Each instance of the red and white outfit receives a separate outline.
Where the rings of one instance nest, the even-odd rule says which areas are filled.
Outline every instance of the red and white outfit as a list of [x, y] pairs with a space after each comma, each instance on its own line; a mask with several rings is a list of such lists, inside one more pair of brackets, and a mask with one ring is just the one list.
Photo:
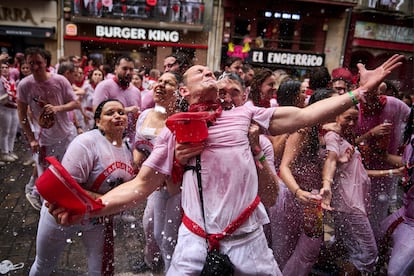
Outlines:
[[[403, 206], [395, 212], [382, 221], [381, 226], [381, 234], [382, 239], [385, 235], [389, 235], [388, 237], [391, 241], [390, 247], [391, 249], [391, 253], [387, 268], [388, 268], [387, 274], [391, 276], [410, 275], [414, 274], [414, 184], [403, 194]], [[410, 142], [406, 147], [403, 156], [403, 163], [409, 168], [413, 166], [411, 159], [413, 155], [413, 147]], [[412, 173], [410, 180], [411, 184], [413, 184], [414, 176]], [[414, 137], [413, 135], [410, 140], [413, 141]], [[404, 183], [404, 185], [409, 185], [409, 183]]]
[[[38, 227], [36, 245], [36, 258], [29, 275], [49, 275], [56, 266], [57, 262], [67, 243], [76, 233], [81, 233], [82, 241], [88, 251], [88, 275], [110, 275], [113, 268], [113, 248], [111, 257], [111, 247], [113, 247], [112, 222], [112, 218], [95, 218], [82, 223], [69, 226], [64, 226], [57, 224], [54, 217], [49, 213], [47, 208], [43, 204]], [[121, 147], [116, 147], [105, 138], [98, 129], [94, 129], [76, 137], [69, 146], [61, 164], [79, 184], [87, 190], [102, 194], [134, 177], [134, 170], [132, 164], [132, 155], [124, 142]]]
[[368, 216], [370, 208], [370, 194], [371, 188], [370, 179], [362, 163], [361, 154], [347, 141], [335, 132], [331, 131], [324, 135], [326, 145], [326, 149], [335, 153], [338, 157], [337, 168], [334, 177], [332, 187], [332, 197], [331, 206], [334, 208], [335, 236], [343, 242], [348, 252], [348, 260], [360, 271], [372, 272], [377, 258], [378, 252], [373, 230], [369, 221]]
[[[275, 108], [268, 109], [244, 106], [240, 106], [228, 111], [223, 112], [217, 119], [215, 124], [208, 129], [208, 137], [205, 142], [207, 146], [201, 154], [201, 173], [206, 227], [205, 232], [213, 234], [220, 233], [248, 207], [256, 197], [258, 192], [258, 177], [248, 138], [248, 130], [252, 119], [268, 129]], [[230, 236], [220, 240], [220, 251], [228, 255], [235, 267], [235, 274], [240, 275], [282, 275], [270, 249], [263, 231], [263, 225], [270, 223], [264, 206], [260, 203], [243, 224]], [[199, 275], [205, 262], [207, 251], [207, 244], [205, 239], [197, 235], [181, 223], [179, 230], [178, 240], [167, 275]], [[165, 175], [171, 175], [174, 157], [175, 137], [167, 127], [160, 135], [152, 153], [143, 164]], [[204, 221], [201, 211], [197, 179], [197, 174], [192, 171], [185, 171], [182, 186], [182, 208], [186, 216], [204, 229]], [[189, 161], [188, 165], [195, 166], [195, 157]]]
[[[374, 111], [372, 116], [365, 112], [360, 103], [357, 134], [361, 135], [378, 125], [387, 121], [392, 124], [392, 131], [390, 137], [390, 142], [387, 149], [389, 154], [398, 154], [398, 150], [402, 143], [402, 134], [410, 112], [410, 108], [403, 102], [395, 97], [385, 96], [380, 96], [379, 101], [381, 105], [379, 109]], [[377, 238], [381, 221], [387, 216], [391, 198], [394, 192], [399, 177], [379, 177], [371, 178], [371, 196], [372, 212], [369, 217], [374, 232]], [[374, 157], [364, 162], [367, 169], [380, 170], [392, 168], [391, 165], [374, 156]], [[374, 138], [368, 140], [369, 150], [372, 150], [376, 147], [373, 145], [384, 138]]]
[[7, 95], [7, 99], [3, 100], [5, 101], [0, 104], [0, 146], [1, 154], [8, 154], [14, 152], [14, 144], [19, 123], [17, 111], [16, 98], [16, 90], [15, 83], [12, 79], [1, 76], [0, 96]]
[[[27, 104], [31, 109], [36, 125], [45, 103], [51, 104], [55, 106], [62, 105], [76, 100], [76, 96], [68, 80], [64, 77], [57, 74], [51, 73], [50, 78], [45, 81], [36, 81], [31, 74], [21, 80], [17, 88], [17, 99], [22, 102]], [[55, 124], [49, 129], [40, 128], [38, 140], [40, 147], [39, 157], [37, 161], [39, 177], [47, 165], [44, 159], [47, 156], [55, 156], [60, 162], [65, 152], [67, 147], [74, 137], [73, 128], [73, 124], [70, 120], [67, 112], [57, 112], [55, 115]]]
[[[167, 271], [170, 265], [175, 246], [177, 242], [178, 233], [178, 229], [181, 223], [181, 194], [170, 195], [165, 185], [159, 189], [153, 192], [147, 199], [146, 207], [143, 216], [143, 225], [146, 241], [144, 256], [145, 261], [149, 266], [157, 262], [157, 257], [161, 254], [164, 264], [164, 269]], [[135, 143], [135, 148], [149, 155], [152, 151], [157, 138], [155, 134], [156, 129], [153, 128], [141, 127], [147, 116], [153, 109], [146, 109], [141, 114], [137, 121]]]

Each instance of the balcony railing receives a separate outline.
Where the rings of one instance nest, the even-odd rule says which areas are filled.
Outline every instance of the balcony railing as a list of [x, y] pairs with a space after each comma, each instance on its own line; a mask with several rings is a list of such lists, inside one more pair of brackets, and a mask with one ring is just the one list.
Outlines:
[[[139, 0], [74, 0], [71, 7], [72, 15], [90, 17], [96, 17], [120, 19], [146, 19], [154, 21], [160, 21], [176, 23], [197, 24], [203, 24], [204, 12], [204, 1], [196, 0], [189, 1], [177, 0], [163, 0], [159, 1]], [[152, 2], [155, 2], [155, 5], [148, 5]]]

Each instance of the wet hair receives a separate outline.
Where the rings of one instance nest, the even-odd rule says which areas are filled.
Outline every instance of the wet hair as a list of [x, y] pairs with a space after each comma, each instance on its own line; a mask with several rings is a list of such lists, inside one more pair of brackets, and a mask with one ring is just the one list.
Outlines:
[[27, 58], [28, 56], [35, 55], [39, 54], [41, 56], [46, 60], [46, 64], [48, 68], [49, 67], [51, 63], [51, 53], [48, 51], [42, 48], [36, 47], [30, 47], [25, 50], [25, 57]]
[[260, 90], [261, 86], [267, 78], [273, 75], [273, 71], [269, 69], [265, 68], [263, 68], [255, 74], [251, 82], [250, 89], [249, 97], [253, 102], [256, 106], [259, 106], [260, 96]]
[[277, 101], [280, 106], [294, 106], [297, 97], [300, 92], [301, 82], [296, 80], [288, 80], [281, 83], [277, 91]]
[[[318, 124], [311, 127], [311, 128], [308, 145], [307, 150], [310, 156], [311, 155], [316, 156], [318, 153], [320, 143], [319, 142], [319, 128]], [[315, 90], [311, 97], [310, 97], [308, 105], [310, 105], [321, 100], [326, 99], [332, 96], [333, 95], [337, 94], [333, 89], [329, 88], [321, 88], [316, 90]]]

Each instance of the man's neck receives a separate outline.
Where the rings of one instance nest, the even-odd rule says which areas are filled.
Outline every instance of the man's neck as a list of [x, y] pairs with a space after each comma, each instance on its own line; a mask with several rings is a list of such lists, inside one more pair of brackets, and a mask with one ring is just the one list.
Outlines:
[[33, 75], [34, 79], [37, 81], [45, 81], [49, 79], [50, 77], [50, 73], [48, 72], [42, 72], [44, 73], [34, 74]]

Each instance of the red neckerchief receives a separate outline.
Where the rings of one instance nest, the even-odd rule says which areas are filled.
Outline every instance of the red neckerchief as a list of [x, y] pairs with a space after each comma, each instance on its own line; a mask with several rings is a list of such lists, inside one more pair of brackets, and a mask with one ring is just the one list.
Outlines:
[[362, 103], [360, 106], [361, 114], [364, 116], [378, 116], [383, 109], [387, 102], [387, 99], [385, 95], [380, 95], [378, 96], [378, 100], [376, 103], [369, 105]]
[[127, 83], [123, 83], [115, 76], [114, 75], [113, 80], [124, 90], [126, 90], [129, 86], [129, 82]]
[[268, 108], [270, 107], [270, 100], [259, 99], [261, 100], [259, 100], [259, 105], [257, 106], [261, 107]]
[[190, 105], [188, 111], [191, 112], [209, 112], [210, 116], [207, 119], [207, 125], [210, 126], [214, 124], [218, 116], [219, 117], [220, 116], [222, 112], [222, 108], [220, 103], [216, 102], [204, 102], [206, 103], [202, 103], [194, 104]]

